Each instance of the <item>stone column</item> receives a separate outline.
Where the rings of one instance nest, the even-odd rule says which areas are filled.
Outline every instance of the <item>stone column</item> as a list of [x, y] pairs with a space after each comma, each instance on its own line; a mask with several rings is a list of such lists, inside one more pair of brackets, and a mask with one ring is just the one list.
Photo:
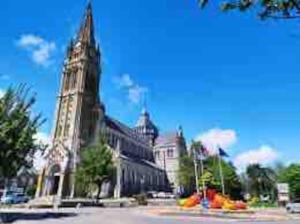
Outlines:
[[57, 198], [60, 199], [61, 199], [62, 195], [64, 180], [65, 174], [63, 171], [60, 175], [59, 184], [57, 194]]
[[43, 183], [44, 175], [45, 168], [43, 168], [40, 172], [38, 177], [37, 184], [37, 190], [36, 188], [35, 198], [37, 198], [41, 196], [41, 194], [43, 186], [42, 187]]
[[117, 168], [116, 176], [117, 174], [116, 179], [116, 185], [114, 191], [114, 198], [120, 198], [121, 196], [121, 180], [122, 176], [121, 178], [122, 173], [121, 166], [120, 149], [120, 142], [119, 138], [117, 142], [116, 155], [116, 170]]
[[50, 190], [47, 190], [51, 187], [49, 186], [50, 184], [49, 176], [47, 176], [45, 175], [44, 181], [44, 185], [43, 189], [42, 196], [47, 196], [48, 195], [48, 191]]
[[63, 160], [60, 164], [61, 171], [60, 172], [60, 176], [58, 188], [56, 196], [59, 201], [62, 197], [62, 195], [64, 183], [65, 174], [66, 172], [69, 159], [68, 155], [67, 157], [66, 155]]

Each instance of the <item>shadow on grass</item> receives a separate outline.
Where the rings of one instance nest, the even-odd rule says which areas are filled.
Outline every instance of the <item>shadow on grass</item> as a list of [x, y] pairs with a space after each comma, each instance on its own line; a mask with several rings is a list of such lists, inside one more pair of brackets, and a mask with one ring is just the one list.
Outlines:
[[56, 219], [68, 217], [73, 217], [77, 215], [76, 213], [58, 212], [47, 212], [37, 213], [33, 213], [27, 212], [29, 213], [13, 212], [0, 212], [0, 223], [12, 223], [16, 221], [25, 220], [29, 220], [27, 221], [34, 220], [39, 220], [52, 219]]

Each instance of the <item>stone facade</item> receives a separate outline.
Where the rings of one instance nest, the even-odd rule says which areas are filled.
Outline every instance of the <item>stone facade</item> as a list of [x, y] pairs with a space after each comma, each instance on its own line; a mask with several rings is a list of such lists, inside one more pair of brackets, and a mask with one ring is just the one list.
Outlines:
[[46, 156], [47, 164], [41, 172], [39, 177], [36, 197], [55, 195], [62, 197], [74, 197], [75, 189], [75, 182], [74, 178], [77, 165], [80, 161], [80, 150], [87, 145], [94, 144], [101, 132], [106, 136], [108, 146], [112, 151], [117, 170], [117, 174], [115, 178], [103, 184], [101, 195], [107, 197], [112, 196], [116, 197], [129, 196], [145, 191], [170, 191], [169, 179], [175, 184], [175, 173], [178, 168], [177, 160], [180, 153], [185, 151], [179, 147], [184, 147], [184, 140], [182, 135], [178, 136], [179, 141], [170, 146], [168, 142], [167, 147], [173, 147], [175, 157], [166, 159], [171, 165], [162, 164], [158, 158], [154, 158], [153, 149], [163, 152], [163, 147], [160, 143], [158, 129], [150, 119], [149, 113], [144, 109], [135, 128], [131, 128], [117, 120], [110, 117], [106, 114], [104, 105], [101, 101], [99, 89], [101, 77], [101, 57], [100, 48], [95, 41], [92, 8], [90, 2], [85, 12], [85, 16], [76, 39], [70, 42], [63, 68], [61, 82], [61, 88], [57, 100], [56, 118], [54, 123], [52, 147]]
[[181, 126], [177, 131], [161, 135], [155, 140], [154, 151], [154, 155], [156, 164], [161, 168], [166, 171], [169, 183], [172, 190], [174, 194], [178, 193], [180, 186], [178, 182], [179, 160], [181, 156], [187, 154], [186, 144]]

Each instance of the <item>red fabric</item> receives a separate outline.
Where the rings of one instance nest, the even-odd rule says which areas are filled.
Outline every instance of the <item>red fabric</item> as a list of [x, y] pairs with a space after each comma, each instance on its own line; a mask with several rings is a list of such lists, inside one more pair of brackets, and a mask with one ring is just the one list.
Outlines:
[[214, 189], [207, 189], [206, 194], [206, 196], [209, 201], [213, 201], [214, 200], [215, 196], [217, 193], [218, 192]]

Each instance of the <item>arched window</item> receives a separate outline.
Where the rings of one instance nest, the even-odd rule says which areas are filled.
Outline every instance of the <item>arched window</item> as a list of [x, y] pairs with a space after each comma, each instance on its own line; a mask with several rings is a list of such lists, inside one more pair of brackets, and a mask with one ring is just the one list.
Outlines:
[[174, 153], [173, 149], [167, 149], [167, 156], [171, 158], [174, 156]]
[[77, 80], [77, 73], [76, 72], [72, 74], [72, 89], [76, 88]]
[[70, 125], [68, 123], [65, 127], [64, 133], [64, 137], [67, 137], [69, 134]]
[[65, 80], [65, 84], [64, 88], [65, 90], [69, 90], [70, 80], [70, 73], [66, 73]]

